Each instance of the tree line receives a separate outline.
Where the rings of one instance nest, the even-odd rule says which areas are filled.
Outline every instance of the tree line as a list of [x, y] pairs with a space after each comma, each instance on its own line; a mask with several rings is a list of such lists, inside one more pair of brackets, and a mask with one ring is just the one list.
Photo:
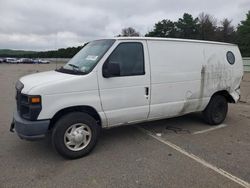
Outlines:
[[34, 51], [30, 51], [12, 50], [0, 50], [0, 57], [7, 57], [24, 58], [70, 58], [74, 56], [82, 47], [83, 46], [77, 46], [79, 47], [75, 47], [61, 48], [57, 50], [44, 51], [38, 52]]
[[197, 18], [193, 18], [192, 14], [184, 13], [183, 17], [178, 19], [178, 21], [174, 22], [170, 20], [165, 19], [155, 24], [154, 29], [146, 34], [145, 36], [152, 37], [163, 37], [180, 38], [189, 39], [208, 40], [212, 41], [231, 42], [235, 42], [236, 32], [234, 28], [231, 24], [231, 21], [226, 18], [222, 20], [220, 26], [217, 26], [217, 20], [210, 15], [202, 13]]
[[[185, 13], [184, 12], [183, 16], [176, 21], [172, 21], [168, 19], [164, 19], [156, 23], [155, 24], [152, 30], [145, 34], [146, 37], [154, 37], [175, 38], [192, 39], [214, 41], [233, 43], [238, 44], [243, 57], [244, 56], [250, 56], [250, 10], [246, 15], [246, 20], [241, 21], [241, 22], [236, 28], [232, 24], [232, 20], [226, 18], [218, 22], [216, 18], [208, 14], [203, 13], [199, 14], [199, 16], [194, 18], [191, 14]], [[131, 28], [125, 28], [119, 36], [141, 36], [135, 29]]]

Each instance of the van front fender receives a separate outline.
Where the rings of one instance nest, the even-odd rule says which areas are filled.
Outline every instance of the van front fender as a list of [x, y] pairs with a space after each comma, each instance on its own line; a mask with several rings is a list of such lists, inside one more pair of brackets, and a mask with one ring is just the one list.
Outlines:
[[101, 102], [99, 96], [98, 90], [91, 90], [93, 91], [76, 92], [70, 93], [66, 93], [51, 95], [43, 95], [42, 98], [42, 109], [38, 117], [38, 120], [48, 119], [52, 119], [55, 115], [55, 114], [64, 109], [77, 107], [81, 106], [85, 106], [92, 107], [99, 115], [102, 121], [102, 125], [106, 127], [106, 117], [103, 111], [102, 112]]

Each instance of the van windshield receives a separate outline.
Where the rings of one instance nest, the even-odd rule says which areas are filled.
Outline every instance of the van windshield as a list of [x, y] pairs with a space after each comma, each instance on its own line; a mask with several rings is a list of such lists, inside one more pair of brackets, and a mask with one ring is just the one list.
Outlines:
[[58, 70], [60, 72], [68, 73], [73, 74], [86, 74], [90, 72], [95, 66], [98, 62], [112, 45], [115, 41], [114, 39], [105, 39], [103, 40], [99, 40], [90, 42], [86, 44], [85, 45], [69, 62]]

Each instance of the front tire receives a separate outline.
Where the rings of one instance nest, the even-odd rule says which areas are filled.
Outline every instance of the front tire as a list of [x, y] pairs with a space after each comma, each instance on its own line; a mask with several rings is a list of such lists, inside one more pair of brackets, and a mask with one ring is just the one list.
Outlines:
[[52, 142], [57, 152], [66, 158], [74, 159], [82, 157], [88, 154], [95, 146], [97, 142], [100, 131], [100, 127], [94, 118], [87, 114], [82, 112], [72, 112], [62, 117], [56, 122], [52, 132]]
[[221, 95], [216, 95], [211, 98], [209, 103], [203, 112], [203, 115], [204, 119], [208, 124], [213, 125], [218, 125], [222, 123], [225, 119], [227, 114], [228, 108], [228, 103], [225, 97]]

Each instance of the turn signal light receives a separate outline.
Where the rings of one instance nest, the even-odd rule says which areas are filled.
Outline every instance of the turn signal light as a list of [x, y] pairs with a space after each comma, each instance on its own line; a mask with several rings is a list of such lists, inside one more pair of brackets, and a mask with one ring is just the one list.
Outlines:
[[41, 103], [41, 98], [39, 97], [31, 97], [30, 100], [31, 103], [34, 104]]

